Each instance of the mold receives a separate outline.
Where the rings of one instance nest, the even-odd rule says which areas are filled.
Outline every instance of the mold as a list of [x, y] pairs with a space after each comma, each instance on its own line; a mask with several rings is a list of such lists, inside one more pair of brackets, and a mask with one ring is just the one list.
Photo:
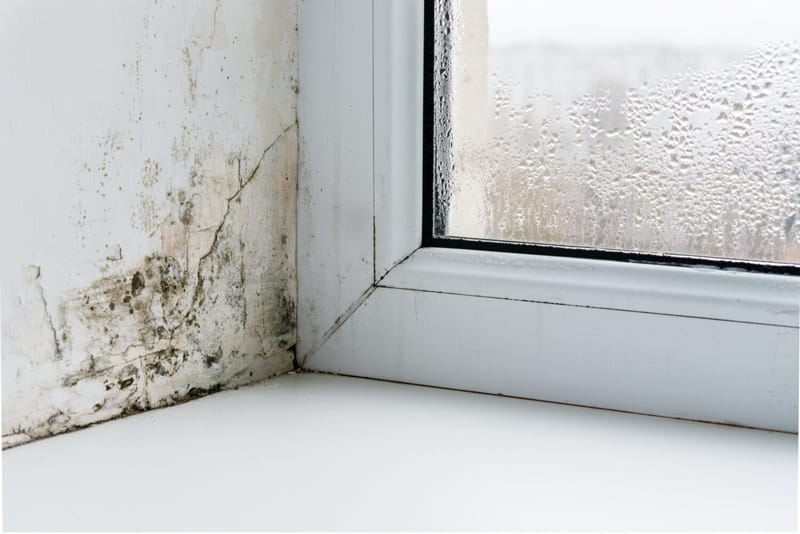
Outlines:
[[193, 205], [191, 201], [186, 201], [182, 207], [181, 215], [179, 219], [183, 225], [188, 226], [192, 224], [193, 218], [192, 211]]
[[216, 364], [222, 359], [223, 353], [222, 348], [218, 346], [217, 350], [210, 354], [203, 355], [203, 361], [205, 366], [209, 368]]
[[141, 182], [144, 187], [152, 187], [159, 181], [160, 167], [159, 162], [148, 158], [145, 161], [142, 171], [142, 177]]
[[131, 281], [131, 285], [130, 290], [131, 294], [135, 297], [141, 294], [145, 287], [145, 281], [144, 277], [141, 272], [136, 271], [133, 275]]
[[[183, 124], [168, 128], [169, 137], [151, 142], [140, 131], [105, 130], [92, 135], [92, 153], [82, 154], [76, 193], [92, 192], [93, 198], [80, 199], [69, 222], [82, 249], [81, 265], [59, 265], [77, 284], [52, 287], [45, 282], [56, 267], [49, 263], [28, 268], [22, 296], [27, 345], [15, 339], [9, 346], [14, 355], [13, 388], [3, 389], [3, 447], [12, 446], [151, 408], [166, 406], [287, 372], [292, 368], [290, 347], [295, 338], [294, 203], [296, 168], [297, 146], [293, 96], [281, 93], [276, 101], [257, 105], [253, 117], [239, 115], [235, 104], [215, 96], [208, 83], [217, 83], [210, 75], [219, 69], [219, 51], [230, 17], [219, 5], [196, 9], [201, 32], [196, 31], [175, 49], [170, 65], [184, 61], [186, 78], [178, 74], [171, 103], [181, 107]], [[122, 95], [133, 102], [129, 124], [142, 119], [141, 95], [153, 66], [148, 65], [148, 42], [135, 43], [136, 58], [121, 58], [132, 74], [132, 93], [123, 87]], [[93, 222], [121, 215], [93, 209], [111, 199], [129, 198], [129, 213], [121, 214], [128, 236], [96, 233]], [[269, 74], [254, 66], [246, 83], [260, 86]], [[250, 53], [248, 40], [243, 39], [224, 53]], [[283, 64], [291, 71], [296, 68], [292, 43]], [[152, 14], [149, 24], [159, 27], [161, 14]], [[293, 20], [291, 7], [281, 20]]]
[[123, 379], [118, 382], [120, 389], [125, 389], [132, 385], [135, 379], [131, 378], [125, 378], [127, 379]]
[[[274, 169], [286, 157], [270, 153], [273, 146], [285, 150], [294, 140], [283, 135], [263, 151], [262, 158], [226, 202], [205, 250], [188, 269], [185, 258], [160, 253], [148, 255], [127, 271], [98, 279], [87, 287], [65, 295], [60, 304], [61, 323], [53, 326], [53, 339], [69, 339], [69, 360], [79, 358], [80, 364], [69, 367], [57, 387], [70, 392], [99, 384], [98, 396], [71, 410], [54, 411], [44, 420], [23, 429], [28, 440], [77, 428], [102, 420], [181, 402], [230, 387], [235, 387], [292, 370], [296, 319], [293, 273], [283, 251], [291, 241], [285, 227], [270, 228], [267, 220], [255, 225], [248, 221], [264, 219], [257, 205], [274, 178], [283, 183], [284, 173]], [[263, 237], [266, 232], [279, 247], [247, 247], [247, 243]], [[34, 269], [30, 277], [37, 283], [42, 270]], [[203, 220], [186, 220], [191, 230]], [[170, 196], [179, 208], [181, 195]], [[5, 443], [16, 443], [9, 437]]]
[[279, 337], [292, 332], [296, 331], [296, 303], [293, 297], [287, 293], [284, 288], [276, 288], [275, 292], [272, 298], [274, 305], [274, 315], [272, 315], [270, 323], [271, 324], [270, 333], [275, 336]]
[[207, 388], [195, 387], [191, 387], [188, 391], [186, 396], [190, 399], [194, 399], [213, 393], [219, 392], [222, 388], [222, 384], [216, 384], [212, 386]]
[[183, 351], [177, 350], [172, 346], [164, 350], [154, 353], [152, 358], [148, 358], [145, 368], [146, 375], [150, 381], [154, 380], [157, 376], [170, 377], [176, 374], [181, 364], [187, 361], [187, 353]]

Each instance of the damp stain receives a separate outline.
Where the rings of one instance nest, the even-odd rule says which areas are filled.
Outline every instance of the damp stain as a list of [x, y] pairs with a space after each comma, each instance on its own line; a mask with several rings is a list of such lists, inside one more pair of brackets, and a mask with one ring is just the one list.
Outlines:
[[[65, 294], [58, 304], [59, 320], [51, 324], [54, 351], [75, 364], [67, 365], [55, 389], [68, 397], [79, 390], [92, 392], [66, 406], [55, 406], [51, 414], [3, 434], [6, 447], [157, 407], [167, 406], [288, 372], [294, 367], [292, 348], [297, 339], [292, 254], [287, 249], [292, 229], [264, 218], [259, 202], [266, 192], [285, 185], [282, 159], [286, 158], [287, 148], [293, 144], [294, 126], [289, 139], [273, 142], [239, 187], [225, 199], [212, 232], [207, 231], [209, 220], [192, 218], [193, 205], [189, 199], [207, 194], [199, 190], [169, 196], [177, 222], [199, 235], [208, 235], [207, 239], [195, 239], [195, 249], [179, 256], [160, 253], [145, 256], [136, 266], [96, 280], [84, 288]], [[31, 284], [40, 284], [41, 268], [31, 269]], [[267, 237], [275, 245], [267, 246], [255, 244]], [[280, 154], [271, 154], [272, 148], [281, 148]], [[164, 220], [165, 227], [174, 221]]]
[[[57, 267], [46, 263], [26, 269], [22, 298], [27, 331], [33, 340], [22, 351], [13, 392], [4, 391], [3, 448], [158, 407], [166, 406], [279, 375], [292, 369], [292, 345], [296, 342], [295, 317], [294, 227], [297, 144], [293, 89], [282, 86], [284, 76], [296, 81], [296, 45], [274, 21], [293, 25], [297, 13], [282, 4], [256, 5], [253, 25], [241, 23], [223, 3], [197, 9], [188, 38], [176, 46], [169, 64], [183, 69], [169, 74], [156, 61], [150, 39], [169, 21], [168, 6], [157, 3], [149, 8], [139, 41], [132, 44], [136, 54], [118, 61], [131, 86], [120, 88], [119, 130], [104, 125], [92, 138], [92, 151], [79, 159], [85, 163], [76, 175], [79, 198], [69, 223], [85, 256], [95, 253], [85, 264], [96, 267], [91, 282], [50, 293], [47, 280]], [[181, 115], [181, 123], [164, 138], [157, 132], [160, 149], [135, 128], [163, 118], [148, 116], [142, 98], [160, 78], [171, 79], [165, 97]], [[252, 108], [254, 127], [236, 117], [236, 132], [226, 130], [239, 99], [223, 100], [217, 78], [229, 79], [245, 91], [260, 87], [268, 77], [275, 98]], [[90, 240], [95, 219], [121, 216], [133, 231], [141, 233], [143, 241], [130, 244], [111, 234], [103, 243]], [[253, 61], [239, 73], [230, 57], [251, 57], [252, 40], [256, 49], [283, 58], [272, 72]], [[128, 202], [128, 213], [115, 214], [107, 209], [115, 198]], [[91, 207], [103, 203], [102, 214]]]

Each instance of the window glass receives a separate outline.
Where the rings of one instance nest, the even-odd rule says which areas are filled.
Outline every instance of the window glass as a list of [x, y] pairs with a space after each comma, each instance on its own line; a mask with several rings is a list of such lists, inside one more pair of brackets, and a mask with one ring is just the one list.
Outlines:
[[642, 252], [800, 263], [800, 251], [800, 3], [796, 1], [673, 0], [438, 0], [436, 7], [435, 78], [436, 235], [551, 244]]

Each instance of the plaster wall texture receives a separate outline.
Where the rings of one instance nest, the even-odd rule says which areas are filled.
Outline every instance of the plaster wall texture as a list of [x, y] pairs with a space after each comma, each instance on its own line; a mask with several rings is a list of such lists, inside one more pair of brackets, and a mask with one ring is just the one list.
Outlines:
[[297, 134], [297, 4], [295, 0], [247, 1], [208, 0], [73, 2], [6, 0], [0, 3], [0, 122], [2, 251], [0, 255], [0, 302], [2, 313], [2, 431], [4, 448], [139, 411], [164, 406], [283, 373], [293, 368], [296, 334], [296, 276], [295, 257]]

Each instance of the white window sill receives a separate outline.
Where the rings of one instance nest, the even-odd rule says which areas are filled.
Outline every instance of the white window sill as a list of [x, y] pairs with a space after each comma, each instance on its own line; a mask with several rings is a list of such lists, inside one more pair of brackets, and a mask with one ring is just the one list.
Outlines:
[[12, 530], [649, 530], [795, 530], [797, 514], [797, 436], [522, 400], [340, 377], [306, 374], [282, 377], [254, 387], [219, 394], [176, 407], [146, 413], [3, 452], [4, 488], [4, 528]]

